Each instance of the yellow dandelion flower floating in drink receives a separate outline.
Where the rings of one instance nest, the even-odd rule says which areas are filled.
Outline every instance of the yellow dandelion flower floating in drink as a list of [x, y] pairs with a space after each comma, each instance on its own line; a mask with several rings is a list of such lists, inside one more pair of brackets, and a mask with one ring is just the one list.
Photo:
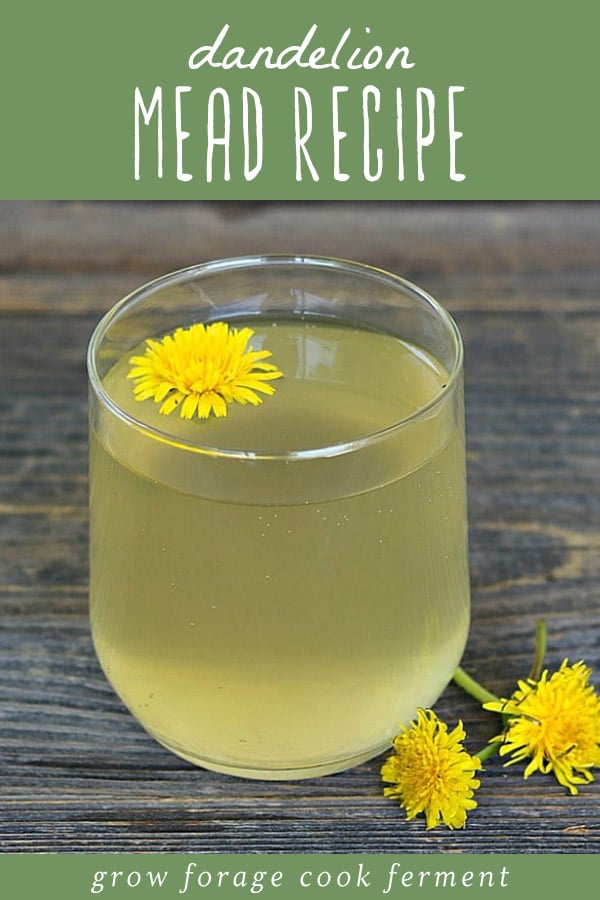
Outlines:
[[511, 755], [506, 765], [530, 759], [524, 771], [525, 779], [538, 770], [543, 774], [553, 773], [558, 781], [573, 794], [578, 794], [578, 786], [593, 781], [592, 768], [600, 766], [600, 698], [589, 681], [591, 670], [582, 661], [570, 666], [565, 658], [559, 670], [548, 676], [548, 670], [544, 670], [538, 680], [530, 679], [518, 681], [518, 688], [510, 698], [485, 703], [484, 708], [509, 716], [505, 732], [494, 739], [503, 741], [499, 751], [502, 756]]
[[394, 786], [384, 788], [384, 796], [399, 799], [409, 821], [421, 813], [425, 814], [427, 830], [443, 824], [452, 829], [465, 827], [467, 812], [478, 806], [473, 797], [475, 791], [481, 784], [474, 774], [482, 768], [481, 760], [467, 752], [462, 743], [466, 735], [461, 722], [451, 732], [432, 710], [418, 709], [417, 721], [400, 733], [393, 742], [394, 754], [387, 759], [381, 770], [382, 780]]
[[248, 327], [238, 329], [220, 321], [205, 325], [200, 323], [187, 328], [181, 328], [159, 340], [147, 339], [144, 355], [130, 358], [131, 369], [127, 376], [135, 381], [134, 394], [138, 401], [149, 399], [161, 404], [159, 413], [169, 416], [178, 406], [181, 418], [190, 419], [197, 415], [200, 419], [208, 418], [212, 412], [217, 417], [226, 417], [231, 402], [256, 405], [262, 403], [261, 394], [271, 395], [276, 391], [270, 381], [283, 377], [276, 365], [263, 361], [272, 355], [268, 350], [254, 351], [248, 343], [254, 332]]

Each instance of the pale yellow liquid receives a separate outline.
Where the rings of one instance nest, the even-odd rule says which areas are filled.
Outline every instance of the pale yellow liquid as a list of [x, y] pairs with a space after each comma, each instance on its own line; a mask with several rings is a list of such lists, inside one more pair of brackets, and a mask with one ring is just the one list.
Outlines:
[[290, 778], [338, 771], [384, 750], [402, 722], [408, 724], [418, 706], [432, 705], [451, 677], [464, 648], [469, 618], [463, 440], [460, 416], [437, 413], [419, 427], [405, 426], [400, 437], [375, 440], [370, 447], [310, 460], [221, 460], [177, 446], [177, 440], [276, 455], [288, 449], [300, 455], [335, 442], [357, 440], [411, 414], [437, 395], [447, 375], [432, 358], [389, 336], [323, 324], [255, 324], [255, 348], [265, 343], [286, 377], [276, 382], [277, 393], [258, 407], [231, 407], [228, 419], [188, 422], [159, 415], [153, 401], [134, 402], [126, 358], [111, 370], [104, 385], [117, 403], [150, 426], [174, 432], [174, 443], [157, 439], [107, 416], [91, 437], [91, 616], [94, 644], [107, 676], [128, 708], [155, 738], [180, 755], [208, 768], [249, 777]]

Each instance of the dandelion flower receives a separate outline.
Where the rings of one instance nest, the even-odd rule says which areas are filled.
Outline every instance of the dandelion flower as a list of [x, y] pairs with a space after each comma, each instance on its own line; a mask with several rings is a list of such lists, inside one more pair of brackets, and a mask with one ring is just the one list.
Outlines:
[[504, 734], [494, 739], [504, 741], [499, 751], [502, 756], [511, 755], [506, 765], [530, 759], [524, 771], [525, 779], [538, 770], [543, 774], [554, 774], [559, 783], [568, 789], [571, 794], [578, 794], [578, 786], [593, 781], [592, 768], [600, 766], [600, 698], [589, 681], [591, 671], [582, 661], [570, 666], [565, 658], [559, 670], [548, 677], [548, 670], [544, 670], [539, 680], [528, 679], [518, 681], [518, 688], [510, 698], [484, 704], [484, 708], [509, 716]]
[[430, 710], [419, 709], [416, 722], [401, 732], [393, 742], [394, 754], [387, 759], [381, 770], [382, 779], [394, 786], [384, 788], [384, 796], [399, 799], [409, 821], [421, 813], [425, 813], [427, 829], [431, 829], [442, 823], [452, 829], [465, 827], [467, 812], [478, 806], [473, 796], [480, 783], [474, 773], [482, 768], [481, 761], [467, 752], [462, 743], [466, 735], [461, 722], [449, 733], [446, 725]]
[[262, 402], [260, 394], [272, 395], [276, 389], [269, 382], [283, 376], [275, 365], [263, 361], [272, 355], [268, 350], [255, 351], [247, 344], [254, 332], [246, 327], [239, 329], [231, 327], [225, 322], [216, 322], [207, 325], [200, 323], [187, 328], [181, 328], [159, 340], [147, 339], [144, 355], [134, 356], [130, 359], [131, 369], [127, 376], [135, 381], [134, 393], [137, 400], [153, 399], [155, 403], [161, 403], [159, 413], [169, 416], [178, 406], [181, 418], [190, 419], [196, 415], [202, 419], [209, 417], [212, 412], [217, 417], [227, 416], [228, 404], [233, 402], [256, 405]]

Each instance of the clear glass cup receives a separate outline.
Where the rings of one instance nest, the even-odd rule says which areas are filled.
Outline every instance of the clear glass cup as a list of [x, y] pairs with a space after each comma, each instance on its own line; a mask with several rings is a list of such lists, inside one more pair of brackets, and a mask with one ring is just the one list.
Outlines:
[[[215, 261], [166, 275], [123, 298], [98, 324], [89, 345], [90, 416], [91, 628], [97, 654], [108, 680], [131, 712], [157, 741], [194, 764], [242, 777], [272, 779], [311, 777], [343, 770], [383, 752], [402, 723], [409, 724], [418, 706], [431, 706], [448, 683], [462, 655], [469, 626], [469, 600], [461, 339], [453, 319], [424, 291], [401, 278], [371, 267], [338, 259], [266, 256]], [[225, 418], [183, 419], [178, 410], [163, 416], [153, 399], [135, 400], [129, 359], [144, 352], [145, 342], [195, 324], [219, 322], [252, 329], [251, 348], [268, 350], [283, 376], [260, 405], [230, 403]]]

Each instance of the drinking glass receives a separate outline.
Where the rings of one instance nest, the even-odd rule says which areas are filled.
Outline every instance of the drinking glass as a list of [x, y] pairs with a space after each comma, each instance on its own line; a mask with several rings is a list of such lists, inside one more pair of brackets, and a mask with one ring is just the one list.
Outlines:
[[[262, 256], [213, 261], [160, 277], [121, 300], [98, 324], [89, 345], [90, 421], [90, 615], [94, 646], [106, 676], [127, 708], [156, 740], [188, 761], [215, 771], [251, 778], [284, 779], [318, 776], [349, 768], [384, 751], [402, 723], [408, 725], [419, 707], [432, 706], [449, 681], [463, 653], [469, 622], [461, 336], [452, 318], [429, 294], [399, 276], [351, 261], [305, 256]], [[247, 347], [278, 369], [269, 393], [223, 402], [219, 414], [185, 417], [176, 402], [167, 416], [156, 398], [136, 395], [135, 362], [178, 331], [209, 334], [217, 322], [230, 333], [250, 334]]]

